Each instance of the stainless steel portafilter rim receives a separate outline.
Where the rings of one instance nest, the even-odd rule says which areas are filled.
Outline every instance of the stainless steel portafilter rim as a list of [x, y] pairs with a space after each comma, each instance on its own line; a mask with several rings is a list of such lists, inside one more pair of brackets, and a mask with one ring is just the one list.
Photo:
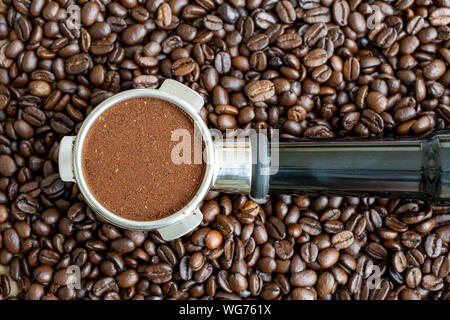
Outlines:
[[[177, 96], [162, 90], [150, 89], [132, 89], [117, 94], [107, 99], [98, 105], [88, 116], [85, 120], [78, 133], [75, 140], [73, 154], [73, 166], [74, 176], [77, 184], [86, 201], [90, 206], [100, 217], [114, 225], [124, 228], [135, 230], [147, 230], [164, 228], [180, 221], [187, 215], [197, 210], [199, 205], [210, 189], [212, 185], [214, 174], [214, 147], [212, 138], [205, 123], [199, 115], [197, 110], [185, 101]], [[199, 130], [202, 136], [206, 152], [204, 152], [206, 165], [204, 177], [200, 187], [195, 195], [187, 205], [177, 212], [165, 218], [152, 221], [137, 221], [124, 218], [112, 213], [99, 202], [95, 198], [89, 189], [83, 174], [82, 161], [83, 146], [89, 131], [92, 126], [101, 114], [113, 106], [120, 102], [134, 98], [144, 98], [146, 97], [158, 98], [172, 103], [184, 110], [193, 120], [195, 125]]]

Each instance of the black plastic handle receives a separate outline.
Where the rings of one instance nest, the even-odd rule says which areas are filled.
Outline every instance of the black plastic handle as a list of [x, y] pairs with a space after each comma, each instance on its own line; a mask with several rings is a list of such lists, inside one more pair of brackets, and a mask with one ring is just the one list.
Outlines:
[[323, 140], [271, 143], [270, 147], [272, 159], [274, 152], [278, 152], [278, 165], [272, 160], [271, 168], [274, 173], [269, 177], [269, 191], [308, 194], [330, 194], [364, 196], [426, 198], [445, 203], [450, 203], [450, 131], [443, 131], [421, 139], [413, 139], [409, 138], [397, 139], [390, 138], [350, 140], [346, 139], [321, 141]]

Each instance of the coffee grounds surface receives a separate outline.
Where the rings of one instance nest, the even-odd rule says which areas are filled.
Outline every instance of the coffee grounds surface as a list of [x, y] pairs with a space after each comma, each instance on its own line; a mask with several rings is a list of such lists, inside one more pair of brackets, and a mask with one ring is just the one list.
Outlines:
[[187, 129], [191, 134], [191, 155], [190, 159], [194, 160], [194, 122], [182, 109], [171, 103], [157, 98], [133, 98], [119, 103], [105, 111], [94, 123], [88, 133], [83, 148], [82, 159], [84, 176], [87, 182], [88, 187], [98, 201], [111, 212], [128, 219], [140, 221], [148, 221], [160, 219], [169, 216], [184, 207], [193, 197], [199, 188], [204, 176], [205, 164], [175, 164], [171, 158], [172, 150], [180, 141], [171, 141], [172, 131], [180, 128]]

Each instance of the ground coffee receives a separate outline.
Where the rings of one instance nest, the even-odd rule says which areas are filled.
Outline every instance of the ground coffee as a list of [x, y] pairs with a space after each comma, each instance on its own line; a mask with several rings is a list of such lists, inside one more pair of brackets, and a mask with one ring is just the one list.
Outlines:
[[[176, 212], [186, 205], [193, 197], [201, 184], [204, 174], [205, 164], [175, 164], [171, 158], [172, 149], [180, 142], [171, 140], [172, 132], [177, 129], [187, 129], [194, 136], [194, 122], [182, 109], [171, 103], [157, 98], [133, 98], [119, 103], [106, 111], [95, 121], [88, 133], [83, 149], [83, 172], [89, 188], [97, 200], [110, 211], [124, 218], [141, 221], [157, 220], [168, 216]], [[194, 139], [191, 139], [191, 159], [194, 159]]]

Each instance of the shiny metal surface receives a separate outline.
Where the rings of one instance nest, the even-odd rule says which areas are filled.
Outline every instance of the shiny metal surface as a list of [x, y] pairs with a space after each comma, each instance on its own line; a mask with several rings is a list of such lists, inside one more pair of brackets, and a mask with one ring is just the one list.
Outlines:
[[214, 170], [213, 189], [221, 192], [238, 193], [250, 193], [251, 188], [252, 166], [252, 158], [251, 141], [248, 137], [244, 139], [219, 141], [214, 142], [214, 149], [215, 157]]

